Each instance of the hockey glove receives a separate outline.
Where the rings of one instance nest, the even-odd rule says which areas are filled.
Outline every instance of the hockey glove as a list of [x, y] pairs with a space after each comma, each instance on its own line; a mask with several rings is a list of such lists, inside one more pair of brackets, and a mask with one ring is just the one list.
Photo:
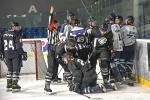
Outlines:
[[2, 54], [0, 54], [0, 60], [4, 61], [2, 60], [4, 60], [4, 55]]
[[27, 54], [27, 52], [23, 52], [22, 59], [22, 60], [26, 61], [28, 57]]

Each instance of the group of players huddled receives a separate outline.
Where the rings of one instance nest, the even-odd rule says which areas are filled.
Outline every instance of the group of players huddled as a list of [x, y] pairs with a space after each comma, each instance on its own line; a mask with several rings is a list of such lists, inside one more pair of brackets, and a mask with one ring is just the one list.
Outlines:
[[[134, 85], [133, 76], [132, 70], [133, 70], [134, 49], [135, 47], [137, 30], [134, 24], [134, 16], [127, 16], [124, 23], [122, 16], [113, 14], [109, 15], [99, 27], [98, 22], [91, 16], [87, 21], [87, 26], [83, 28], [79, 19], [72, 13], [67, 16], [67, 20], [64, 24], [63, 23], [58, 31], [58, 22], [54, 18], [53, 14], [54, 10], [54, 6], [51, 6], [49, 19], [48, 32], [48, 57], [47, 55], [48, 61], [48, 66], [45, 78], [45, 85], [44, 90], [49, 93], [53, 92], [50, 87], [51, 82], [61, 80], [58, 77], [58, 66], [61, 65], [64, 70], [63, 79], [67, 82], [69, 87], [69, 91], [71, 91], [82, 94], [88, 93], [105, 92], [109, 89], [117, 90], [117, 86], [120, 83], [126, 83], [130, 85]], [[3, 34], [1, 34], [0, 39], [0, 55], [1, 59], [5, 58], [5, 62], [8, 68], [7, 79], [7, 90], [19, 91], [21, 88], [18, 84], [21, 63], [22, 61], [22, 55], [24, 60], [28, 59], [27, 58], [27, 53], [23, 51], [22, 46], [21, 39], [20, 35], [17, 34], [19, 26], [18, 23], [11, 23], [11, 29], [7, 31]], [[98, 84], [97, 80], [97, 76], [96, 69], [97, 61], [99, 64], [100, 70], [103, 80], [102, 85]]]
[[[100, 26], [98, 26], [98, 22], [92, 17], [89, 17], [86, 27], [82, 27], [80, 20], [76, 18], [75, 14], [71, 13], [67, 16], [67, 20], [61, 27], [59, 31], [57, 29], [57, 21], [54, 20], [53, 13], [53, 7], [51, 7], [50, 14], [51, 14], [49, 18], [51, 19], [48, 28], [49, 29], [48, 36], [49, 49], [48, 50], [48, 68], [45, 79], [45, 86], [44, 90], [47, 92], [52, 92], [50, 85], [52, 81], [57, 81], [61, 79], [57, 76], [58, 65], [60, 64], [64, 70], [63, 76], [64, 80], [68, 82], [69, 90], [74, 92], [83, 94], [85, 93], [106, 92], [107, 89], [117, 90], [117, 85], [120, 83], [126, 83], [133, 86], [134, 85], [133, 76], [132, 70], [133, 70], [134, 49], [135, 47], [137, 30], [134, 24], [134, 16], [128, 16], [123, 23], [123, 17], [119, 15], [110, 14]], [[101, 73], [103, 80], [103, 82], [100, 86], [97, 82], [97, 77], [96, 68], [97, 62], [98, 60]], [[60, 40], [57, 42], [55, 41]]]

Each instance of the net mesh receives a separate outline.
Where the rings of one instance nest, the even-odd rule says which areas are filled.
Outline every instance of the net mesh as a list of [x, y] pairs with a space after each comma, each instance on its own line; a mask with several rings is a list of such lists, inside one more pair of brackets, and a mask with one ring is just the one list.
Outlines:
[[[23, 61], [23, 68], [22, 66], [20, 74], [35, 74], [36, 78], [36, 80], [43, 79], [45, 78], [46, 69], [47, 69], [45, 60], [43, 54], [42, 49], [42, 45], [40, 40], [36, 41], [34, 41], [24, 40], [23, 42], [22, 40], [23, 46], [24, 51], [26, 51], [28, 56], [28, 57], [27, 61]], [[7, 67], [4, 62], [5, 61], [0, 61], [0, 77], [5, 77], [7, 72]]]

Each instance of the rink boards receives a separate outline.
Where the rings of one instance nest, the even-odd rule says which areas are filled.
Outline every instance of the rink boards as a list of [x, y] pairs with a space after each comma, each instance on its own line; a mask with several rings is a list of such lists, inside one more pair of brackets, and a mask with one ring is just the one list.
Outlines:
[[150, 88], [150, 40], [148, 39], [137, 39], [136, 47], [135, 52], [135, 77], [137, 82], [145, 86]]

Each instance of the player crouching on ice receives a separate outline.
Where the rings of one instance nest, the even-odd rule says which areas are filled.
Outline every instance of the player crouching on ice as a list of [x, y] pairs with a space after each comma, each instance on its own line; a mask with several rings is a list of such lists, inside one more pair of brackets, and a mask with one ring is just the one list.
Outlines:
[[83, 60], [76, 58], [73, 57], [72, 53], [67, 52], [67, 53], [64, 54], [63, 59], [64, 62], [67, 66], [72, 76], [72, 78], [71, 82], [69, 86], [69, 90], [74, 92], [83, 94], [86, 93], [92, 93], [101, 92], [101, 90], [98, 84], [97, 83], [97, 75], [95, 69], [96, 68], [94, 68], [89, 64], [91, 63], [85, 62]]

